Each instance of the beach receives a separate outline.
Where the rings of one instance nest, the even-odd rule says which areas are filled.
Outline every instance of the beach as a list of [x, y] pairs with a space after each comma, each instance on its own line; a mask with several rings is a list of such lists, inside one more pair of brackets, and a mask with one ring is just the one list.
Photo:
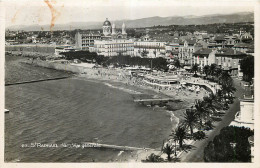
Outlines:
[[[159, 91], [141, 85], [133, 84], [129, 81], [116, 75], [107, 77], [102, 74], [88, 74], [71, 75], [68, 79], [48, 81], [18, 85], [6, 86], [5, 106], [10, 110], [10, 113], [5, 115], [5, 161], [10, 162], [60, 162], [64, 161], [75, 162], [101, 162], [118, 161], [122, 162], [129, 161], [140, 161], [146, 155], [141, 156], [142, 151], [124, 151], [99, 148], [86, 148], [82, 149], [61, 147], [55, 148], [24, 148], [20, 146], [23, 144], [28, 144], [36, 142], [43, 143], [61, 144], [64, 143], [69, 144], [73, 143], [78, 144], [89, 141], [114, 145], [118, 145], [145, 148], [150, 148], [159, 151], [163, 143], [169, 136], [171, 132], [177, 125], [182, 118], [182, 112], [193, 103], [195, 97], [199, 98], [203, 94], [185, 93], [191, 96], [187, 96], [181, 92], [176, 96], [175, 92]], [[19, 81], [24, 79], [23, 74], [29, 79], [32, 77], [41, 79], [65, 75], [69, 73], [26, 64], [19, 62], [20, 57], [13, 57], [14, 64], [8, 64], [8, 58], [6, 64], [12, 71], [6, 70], [6, 82]], [[134, 99], [141, 98], [155, 98], [171, 97], [177, 100], [169, 103], [174, 110], [170, 111], [158, 106], [150, 107], [134, 102]], [[20, 75], [13, 76], [8, 73], [16, 70]], [[104, 69], [100, 71], [108, 71]]]

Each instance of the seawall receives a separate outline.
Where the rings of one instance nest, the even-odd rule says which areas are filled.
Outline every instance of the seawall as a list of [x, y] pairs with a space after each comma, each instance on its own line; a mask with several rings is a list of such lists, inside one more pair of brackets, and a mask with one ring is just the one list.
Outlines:
[[20, 45], [15, 45], [5, 46], [5, 51], [12, 51], [29, 52], [34, 52], [43, 53], [54, 54], [55, 52], [55, 46], [39, 44], [30, 44], [24, 45], [26, 44], [22, 44]]
[[117, 69], [109, 70], [111, 69], [97, 68], [97, 69], [86, 67], [74, 65], [69, 64], [65, 64], [54, 62], [38, 60], [25, 60], [27, 61], [22, 61], [25, 63], [43, 67], [53, 69], [65, 71], [69, 71], [74, 73], [83, 74], [92, 74], [90, 75], [97, 74], [104, 74], [113, 76], [117, 76], [124, 71]]

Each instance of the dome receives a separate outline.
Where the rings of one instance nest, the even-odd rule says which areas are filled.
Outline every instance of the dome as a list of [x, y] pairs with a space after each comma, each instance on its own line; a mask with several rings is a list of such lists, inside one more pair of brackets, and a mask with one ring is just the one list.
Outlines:
[[111, 25], [110, 21], [106, 18], [106, 20], [103, 24], [103, 26], [111, 26]]

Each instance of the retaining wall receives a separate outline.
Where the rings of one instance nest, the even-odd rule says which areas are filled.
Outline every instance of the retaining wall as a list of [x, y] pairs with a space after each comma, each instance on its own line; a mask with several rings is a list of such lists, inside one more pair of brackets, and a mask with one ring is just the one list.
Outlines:
[[36, 52], [43, 53], [54, 54], [55, 52], [55, 46], [45, 45], [11, 45], [9, 46], [5, 46], [5, 51], [13, 51], [30, 52]]

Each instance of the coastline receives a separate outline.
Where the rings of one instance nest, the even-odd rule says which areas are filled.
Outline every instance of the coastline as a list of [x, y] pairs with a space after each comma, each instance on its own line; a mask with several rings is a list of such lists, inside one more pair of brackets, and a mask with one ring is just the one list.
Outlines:
[[[134, 97], [143, 96], [151, 98], [172, 98], [176, 100], [180, 100], [182, 103], [182, 108], [178, 107], [172, 107], [173, 109], [175, 108], [178, 110], [168, 110], [163, 107], [159, 107], [164, 111], [169, 114], [172, 125], [171, 129], [175, 129], [175, 128], [182, 119], [182, 113], [186, 108], [191, 106], [194, 101], [194, 97], [187, 96], [183, 93], [188, 92], [184, 90], [178, 93], [177, 95], [173, 93], [167, 93], [167, 91], [162, 91], [156, 90], [152, 88], [132, 83], [126, 79], [122, 78], [124, 72], [121, 70], [108, 69], [102, 68], [97, 69], [88, 69], [87, 73], [79, 73], [71, 77], [82, 80], [86, 80], [94, 82], [99, 82], [109, 87], [123, 91], [128, 93], [134, 96]], [[160, 149], [156, 150], [144, 150], [128, 153], [130, 152], [124, 152], [120, 151], [119, 155], [114, 160], [118, 160], [124, 161], [126, 160], [131, 161], [135, 161], [139, 162], [145, 158], [152, 153], [160, 154]], [[38, 64], [34, 64], [37, 60], [33, 63], [27, 60], [23, 62], [24, 63], [34, 66], [40, 66]], [[151, 109], [157, 107], [146, 107]], [[104, 72], [110, 75], [103, 75]], [[48, 68], [51, 69], [56, 69], [54, 68]]]

